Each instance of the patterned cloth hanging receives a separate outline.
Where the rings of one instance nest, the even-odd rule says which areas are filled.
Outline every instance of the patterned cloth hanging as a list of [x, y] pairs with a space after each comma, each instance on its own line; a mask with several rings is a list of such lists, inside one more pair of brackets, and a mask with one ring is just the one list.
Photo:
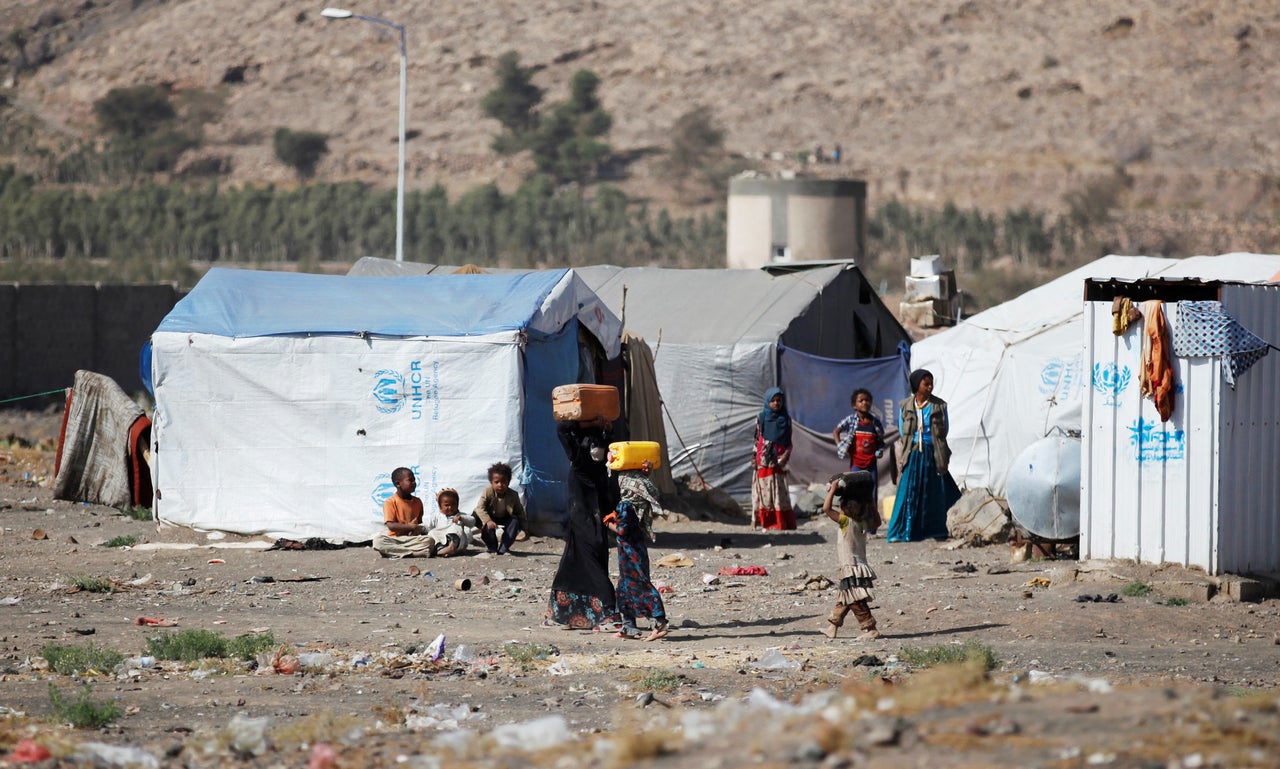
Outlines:
[[1222, 370], [1224, 381], [1234, 390], [1236, 379], [1264, 356], [1270, 349], [1268, 342], [1256, 336], [1226, 313], [1220, 301], [1181, 301], [1176, 304], [1178, 319], [1173, 335], [1174, 354], [1180, 357], [1226, 357]]

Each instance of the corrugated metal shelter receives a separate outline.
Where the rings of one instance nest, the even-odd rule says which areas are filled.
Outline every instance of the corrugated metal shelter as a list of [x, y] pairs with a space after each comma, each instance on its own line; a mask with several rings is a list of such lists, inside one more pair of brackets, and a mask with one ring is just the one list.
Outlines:
[[928, 368], [935, 376], [935, 392], [951, 404], [949, 442], [953, 452], [949, 470], [963, 488], [984, 488], [1003, 498], [1008, 469], [1020, 452], [1048, 435], [1081, 431], [1082, 396], [1091, 386], [1090, 371], [1082, 366], [1083, 282], [1088, 279], [1182, 278], [1244, 282], [1265, 281], [1280, 271], [1280, 255], [1234, 253], [1181, 259], [1139, 256], [1106, 256], [1009, 301], [968, 318], [955, 327], [915, 343], [911, 349], [911, 368]]
[[[1193, 280], [1138, 279], [1085, 281], [1085, 369], [1093, 374], [1083, 407], [1081, 526], [1081, 558], [1116, 558], [1199, 567], [1210, 573], [1266, 573], [1280, 571], [1280, 400], [1280, 353], [1267, 354], [1280, 339], [1280, 285]], [[1174, 406], [1168, 421], [1162, 421], [1152, 401], [1138, 393], [1145, 321], [1140, 319], [1120, 334], [1113, 333], [1112, 303], [1117, 296], [1135, 301], [1160, 300], [1168, 328], [1174, 381]]]

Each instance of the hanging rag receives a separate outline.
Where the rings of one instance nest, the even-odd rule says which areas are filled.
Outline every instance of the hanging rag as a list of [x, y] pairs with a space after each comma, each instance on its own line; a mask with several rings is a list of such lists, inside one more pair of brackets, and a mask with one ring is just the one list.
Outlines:
[[1116, 297], [1113, 301], [1112, 311], [1113, 321], [1113, 335], [1122, 336], [1128, 329], [1130, 325], [1141, 317], [1141, 313], [1132, 303], [1130, 299], [1123, 297]]
[[1168, 340], [1169, 336], [1161, 300], [1151, 300], [1142, 303], [1141, 309], [1145, 322], [1139, 382], [1141, 396], [1152, 399], [1162, 422], [1167, 422], [1172, 414], [1174, 406], [1174, 392], [1173, 371]]
[[1270, 346], [1268, 342], [1256, 336], [1227, 313], [1219, 301], [1183, 301], [1176, 304], [1177, 322], [1173, 332], [1173, 353], [1180, 357], [1225, 357], [1222, 373], [1225, 382], [1234, 390], [1237, 378], [1268, 353]]

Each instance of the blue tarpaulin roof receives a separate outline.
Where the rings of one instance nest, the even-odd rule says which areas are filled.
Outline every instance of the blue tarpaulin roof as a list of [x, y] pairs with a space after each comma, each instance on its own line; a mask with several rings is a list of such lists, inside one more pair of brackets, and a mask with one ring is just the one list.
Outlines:
[[250, 337], [300, 333], [322, 334], [365, 333], [394, 336], [447, 336], [480, 335], [527, 328], [567, 269], [514, 274], [428, 275], [409, 277], [355, 277], [215, 268], [209, 271], [163, 320], [156, 331], [206, 333], [232, 337]]

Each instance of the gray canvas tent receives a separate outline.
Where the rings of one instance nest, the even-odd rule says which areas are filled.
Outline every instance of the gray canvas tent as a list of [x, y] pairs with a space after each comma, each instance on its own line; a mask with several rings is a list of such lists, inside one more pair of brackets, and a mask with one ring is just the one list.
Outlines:
[[[795, 432], [796, 452], [791, 468], [795, 484], [821, 480], [848, 465], [835, 456], [829, 432], [847, 411], [850, 390], [873, 379], [884, 384], [873, 386], [879, 410], [892, 417], [892, 400], [905, 396], [906, 362], [900, 351], [910, 338], [853, 262], [835, 262], [768, 270], [626, 268], [599, 266], [575, 268], [575, 272], [623, 322], [625, 328], [644, 337], [654, 350], [658, 385], [666, 409], [669, 462], [676, 475], [696, 474], [742, 501], [750, 498], [750, 457], [755, 421], [767, 389], [779, 384], [789, 388], [789, 408], [799, 428]], [[454, 268], [368, 258], [354, 265], [349, 275], [406, 275]]]

